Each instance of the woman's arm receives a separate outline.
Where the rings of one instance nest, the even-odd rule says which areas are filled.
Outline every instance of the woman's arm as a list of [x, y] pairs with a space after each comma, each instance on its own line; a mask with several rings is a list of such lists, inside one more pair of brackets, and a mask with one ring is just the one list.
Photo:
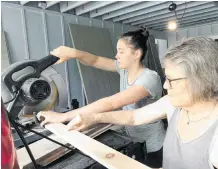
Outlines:
[[164, 106], [165, 101], [166, 97], [162, 98], [156, 102], [139, 109], [132, 111], [114, 111], [102, 113], [84, 114], [80, 114], [75, 117], [67, 126], [68, 130], [74, 129], [75, 130], [83, 130], [88, 127], [94, 124], [99, 123], [108, 123], [122, 125], [139, 125], [147, 123], [150, 123], [159, 119], [166, 118], [166, 114]]
[[66, 121], [70, 121], [71, 120], [78, 114], [82, 114], [87, 113], [87, 114], [92, 113], [100, 113], [118, 109], [126, 105], [128, 105], [136, 102], [147, 96], [151, 96], [150, 95], [142, 86], [134, 86], [128, 89], [111, 96], [101, 99], [95, 102], [83, 107], [69, 112], [65, 114]]
[[56, 63], [58, 64], [73, 58], [76, 59], [77, 59], [82, 63], [86, 65], [101, 69], [108, 71], [112, 71], [115, 72], [116, 70], [115, 66], [114, 61], [113, 59], [109, 59], [101, 56], [97, 56], [87, 52], [78, 50], [68, 47], [64, 46], [60, 46], [52, 51], [51, 54], [60, 58], [58, 62]]
[[79, 53], [77, 59], [82, 63], [85, 65], [91, 66], [96, 68], [108, 71], [116, 72], [115, 63], [114, 65], [114, 61], [113, 59], [105, 58], [107, 57], [98, 56], [91, 54], [87, 52], [81, 51], [77, 52]]
[[164, 97], [159, 100], [153, 103], [136, 110], [132, 111], [115, 111], [98, 114], [95, 114], [95, 120], [99, 123], [108, 123], [124, 125], [138, 125], [147, 124], [157, 120], [166, 118], [166, 113], [162, 103], [165, 98]]

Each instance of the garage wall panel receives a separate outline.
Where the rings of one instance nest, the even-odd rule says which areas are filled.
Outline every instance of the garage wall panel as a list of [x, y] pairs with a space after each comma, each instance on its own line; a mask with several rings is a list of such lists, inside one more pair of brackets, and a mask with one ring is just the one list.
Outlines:
[[182, 40], [182, 39], [187, 37], [187, 30], [185, 29], [176, 33], [176, 38], [177, 42], [178, 40]]
[[203, 26], [198, 28], [198, 32], [200, 36], [203, 36], [206, 35], [204, 36], [212, 34], [211, 30], [211, 26], [207, 25]]
[[199, 28], [196, 27], [188, 29], [187, 34], [188, 37], [194, 36], [192, 37], [198, 36], [198, 29]]
[[30, 59], [39, 59], [45, 57], [48, 53], [47, 54], [47, 49], [48, 45], [46, 40], [47, 36], [47, 35], [44, 28], [44, 23], [43, 12], [39, 12], [31, 10], [25, 10], [24, 13], [25, 11], [26, 28], [29, 52], [30, 56]]
[[218, 24], [215, 24], [211, 26], [211, 30], [212, 34], [217, 34], [218, 36]]
[[17, 62], [29, 57], [28, 54], [27, 50], [27, 46], [25, 44], [25, 28], [23, 14], [22, 15], [23, 10], [19, 8], [14, 8], [6, 6], [7, 7], [3, 7], [1, 12], [2, 16], [1, 15], [2, 19], [1, 21], [2, 23], [2, 27], [5, 32], [6, 41], [8, 46], [9, 51], [9, 55], [11, 63]]

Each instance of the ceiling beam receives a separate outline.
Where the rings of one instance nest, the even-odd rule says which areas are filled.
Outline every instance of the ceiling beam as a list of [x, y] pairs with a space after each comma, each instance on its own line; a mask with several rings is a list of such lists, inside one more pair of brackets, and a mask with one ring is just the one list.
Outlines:
[[48, 8], [60, 2], [61, 1], [46, 1], [46, 8]]
[[142, 9], [148, 8], [152, 6], [160, 4], [161, 3], [165, 3], [162, 1], [154, 2], [150, 2], [140, 1], [140, 4], [137, 4], [127, 8], [125, 8], [121, 10], [112, 12], [108, 14], [102, 16], [102, 19], [105, 20], [110, 19], [116, 17], [121, 17], [125, 15], [123, 14], [132, 13], [134, 12], [132, 11], [136, 11]]
[[[173, 12], [169, 12], [168, 7], [162, 10], [159, 10], [159, 11], [147, 14], [134, 18], [123, 21], [124, 24], [130, 23], [136, 25], [139, 23], [140, 24], [142, 20], [144, 23], [144, 20], [148, 21], [159, 20], [157, 19], [168, 17], [175, 16], [175, 13]], [[203, 9], [205, 5], [208, 5], [204, 8], [207, 8], [207, 6], [211, 7], [212, 5], [212, 3], [205, 2], [201, 2], [197, 1], [198, 2], [191, 2], [187, 3], [187, 7], [186, 12], [190, 12], [191, 11], [195, 8], [198, 8]], [[183, 14], [184, 12], [185, 6], [186, 8], [186, 4], [183, 0], [183, 3], [177, 7], [177, 14]]]
[[75, 8], [85, 4], [89, 2], [87, 1], [62, 1], [64, 2], [60, 2], [60, 11], [63, 12], [61, 13], [66, 12], [72, 9], [76, 9]]
[[202, 17], [204, 18], [199, 17], [197, 21], [197, 19], [195, 20], [188, 21], [181, 23], [180, 23], [179, 27], [190, 24], [195, 24], [199, 22], [206, 23], [213, 21], [218, 21], [217, 18], [218, 17], [213, 17], [211, 14], [208, 18], [208, 16], [206, 17]]
[[20, 1], [20, 4], [23, 5], [27, 4], [27, 3], [31, 1]]
[[114, 3], [105, 7], [103, 7], [99, 9], [93, 10], [95, 11], [90, 12], [90, 17], [92, 18], [103, 15], [103, 14], [110, 13], [114, 11], [122, 9], [127, 7], [130, 6], [140, 3], [140, 1], [129, 1], [119, 2], [119, 1], [116, 3]]
[[[197, 21], [199, 20], [203, 20], [211, 18], [216, 18], [217, 20], [218, 12], [217, 10], [215, 10], [210, 12], [204, 13], [203, 12], [200, 16], [196, 17], [197, 16], [188, 17], [185, 19], [178, 22], [178, 26], [181, 24], [185, 24], [191, 22]], [[149, 27], [156, 28], [167, 27], [167, 23], [166, 22], [162, 22], [158, 24], [149, 25]]]
[[[161, 9], [157, 7], [155, 7], [155, 9], [152, 8], [147, 11], [143, 10], [142, 10], [138, 12], [138, 16], [133, 16], [135, 17], [128, 18], [122, 21], [124, 22], [121, 23], [128, 24], [134, 22], [135, 22], [145, 19], [158, 16], [162, 16], [171, 12], [168, 9], [168, 8], [171, 3], [171, 2], [168, 1], [168, 2], [161, 5], [162, 8]], [[179, 0], [178, 2], [176, 2], [178, 6], [177, 5], [177, 10], [183, 9], [184, 11], [184, 9], [186, 5], [185, 6], [185, 1], [180, 2]], [[191, 2], [186, 2], [189, 3]], [[195, 5], [197, 4], [196, 2]]]
[[209, 13], [207, 12], [212, 13], [214, 10], [216, 13], [217, 8], [215, 7], [211, 7], [213, 8], [200, 9], [199, 10], [187, 13], [186, 12], [186, 16], [185, 14], [183, 18], [182, 17], [182, 13], [181, 15], [177, 15], [178, 18], [182, 18], [183, 19], [179, 19], [179, 20], [174, 17], [176, 16], [172, 17], [164, 18], [156, 21], [148, 22], [144, 22], [146, 26], [147, 25], [153, 25], [163, 23], [167, 23], [169, 21], [174, 20], [178, 22], [190, 19], [190, 18], [194, 18], [199, 16], [197, 15], [203, 16], [207, 14]]
[[77, 8], [76, 9], [76, 15], [81, 15], [88, 12], [92, 11], [96, 9], [101, 8], [108, 5], [117, 2], [115, 1], [90, 1], [90, 2], [82, 6], [80, 6]]
[[191, 26], [202, 24], [208, 24], [214, 23], [218, 23], [217, 18], [211, 18], [205, 23], [205, 21], [201, 21], [191, 22], [184, 24], [180, 25], [178, 28], [186, 27]]
[[[177, 24], [178, 28], [180, 25], [180, 24], [184, 24], [188, 22], [192, 22], [196, 21], [203, 20], [210, 18], [213, 18], [214, 16], [214, 15], [210, 13], [210, 14], [205, 15], [203, 16], [197, 17], [190, 19], [185, 20], [187, 21], [182, 21], [178, 23]], [[154, 26], [154, 28], [159, 27], [167, 27], [167, 23], [161, 23], [157, 25], [151, 25], [152, 29]]]
[[[183, 10], [177, 12], [177, 17], [180, 18], [184, 15], [184, 17], [190, 16], [205, 12], [209, 12], [209, 11], [214, 9], [216, 7], [209, 5], [211, 4], [206, 4], [204, 5], [196, 6], [189, 8], [185, 11], [185, 15]], [[171, 15], [165, 15], [156, 17], [143, 20], [131, 23], [131, 25], [139, 25], [143, 23], [148, 23], [148, 24], [152, 23], [156, 23], [164, 21], [172, 20], [176, 20], [176, 17], [174, 12], [173, 12], [171, 13], [169, 14]]]
[[[159, 2], [155, 2], [157, 1], [153, 2], [145, 2], [141, 4], [139, 4], [138, 8], [132, 8], [128, 13], [123, 15], [123, 14], [125, 11], [125, 9], [121, 11], [121, 16], [116, 16], [118, 17], [113, 18], [113, 22], [115, 22], [122, 21], [127, 19], [132, 18], [145, 14], [145, 12], [148, 13], [156, 11], [161, 10], [170, 4], [170, 2], [163, 1]], [[183, 1], [182, 3], [184, 3]]]
[[[218, 22], [216, 18], [214, 19], [211, 18], [210, 20], [205, 23], [205, 21], [198, 21], [187, 23], [188, 24], [183, 24], [177, 27], [177, 29], [175, 31], [180, 28], [185, 28], [193, 26], [204, 25], [213, 24], [211, 23], [217, 24]], [[171, 31], [169, 30], [168, 29], [166, 24], [165, 26], [156, 28], [154, 29], [157, 30]]]

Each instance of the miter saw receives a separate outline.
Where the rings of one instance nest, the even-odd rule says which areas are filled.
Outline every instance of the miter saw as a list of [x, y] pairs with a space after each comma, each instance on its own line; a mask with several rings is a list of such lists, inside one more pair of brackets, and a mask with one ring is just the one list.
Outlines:
[[[39, 60], [26, 60], [15, 63], [11, 65], [2, 73], [1, 78], [1, 86], [2, 99], [8, 112], [10, 116], [14, 120], [18, 123], [35, 130], [46, 135], [47, 135], [51, 132], [35, 124], [33, 113], [36, 112], [36, 113], [43, 110], [54, 110], [59, 111], [60, 109], [68, 111], [67, 106], [68, 100], [66, 86], [64, 81], [60, 74], [56, 72], [54, 68], [50, 67], [60, 58], [50, 55]], [[24, 136], [28, 143], [35, 141], [41, 138], [38, 135], [25, 131]], [[15, 142], [16, 147], [22, 146], [22, 143], [16, 132], [12, 131]]]
[[[12, 129], [12, 134], [14, 138], [16, 147], [21, 147], [19, 146], [24, 145], [31, 159], [35, 169], [42, 169], [43, 167], [38, 165], [28, 145], [28, 144], [37, 140], [43, 137], [72, 151], [77, 155], [82, 154], [81, 162], [78, 158], [74, 158], [79, 163], [74, 165], [80, 166], [82, 160], [85, 167], [86, 166], [91, 166], [94, 162], [90, 163], [90, 158], [87, 158], [87, 155], [80, 151], [51, 139], [51, 138], [47, 136], [51, 133], [44, 128], [40, 127], [40, 125], [36, 124], [34, 118], [33, 114], [43, 110], [49, 110], [53, 109], [58, 112], [64, 112], [69, 111], [67, 103], [68, 101], [66, 86], [62, 77], [50, 66], [57, 62], [58, 58], [52, 55], [50, 55], [39, 60], [27, 60], [15, 63], [10, 66], [6, 71], [2, 73], [1, 78], [2, 87], [1, 89], [2, 95], [2, 99], [7, 110], [8, 114], [9, 120], [14, 128], [14, 133]], [[138, 149], [138, 145], [133, 144], [130, 138], [118, 135], [111, 131], [107, 133], [98, 138], [105, 144], [113, 148], [119, 149], [127, 154], [127, 155], [136, 157], [136, 160], [144, 159], [144, 157]], [[24, 129], [29, 132], [24, 134]], [[127, 146], [131, 147], [130, 150]]]

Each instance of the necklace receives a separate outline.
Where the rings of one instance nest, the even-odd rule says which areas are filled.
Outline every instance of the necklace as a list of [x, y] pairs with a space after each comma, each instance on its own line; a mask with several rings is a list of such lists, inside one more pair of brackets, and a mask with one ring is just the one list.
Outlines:
[[214, 109], [217, 103], [218, 102], [216, 102], [213, 107], [209, 114], [206, 116], [198, 120], [194, 121], [195, 120], [190, 120], [189, 115], [189, 111], [186, 110], [188, 119], [187, 123], [189, 126], [190, 122], [198, 122], [204, 119], [205, 119], [210, 116]]

